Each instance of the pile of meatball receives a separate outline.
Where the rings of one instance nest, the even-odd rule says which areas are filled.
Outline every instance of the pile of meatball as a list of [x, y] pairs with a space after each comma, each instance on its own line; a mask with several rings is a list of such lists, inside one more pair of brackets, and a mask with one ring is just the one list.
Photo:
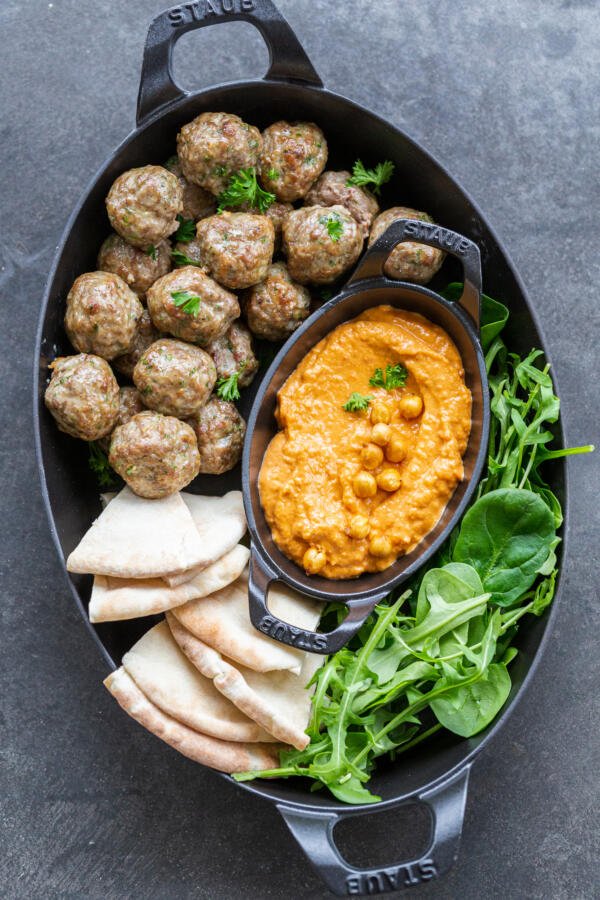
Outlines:
[[[220, 398], [214, 390], [220, 380], [235, 375], [241, 389], [251, 383], [258, 369], [252, 335], [268, 341], [284, 341], [311, 312], [311, 290], [335, 282], [357, 262], [366, 241], [374, 241], [398, 218], [432, 219], [424, 213], [401, 206], [380, 212], [376, 196], [365, 188], [348, 183], [349, 171], [325, 171], [328, 152], [324, 134], [315, 123], [278, 121], [261, 132], [232, 113], [202, 113], [177, 134], [177, 154], [162, 166], [149, 165], [124, 172], [115, 180], [105, 201], [112, 232], [100, 247], [96, 271], [79, 275], [66, 298], [65, 330], [77, 354], [55, 359], [44, 400], [62, 432], [87, 441], [100, 441], [111, 465], [137, 495], [157, 499], [182, 489], [200, 473], [221, 474], [237, 464], [242, 450], [246, 425], [234, 403]], [[384, 266], [389, 277], [427, 284], [444, 261], [441, 251], [409, 241], [396, 247]], [[261, 187], [276, 197], [264, 212], [245, 206], [217, 212], [217, 199], [241, 170], [254, 169]], [[185, 220], [193, 220], [196, 234], [186, 241], [170, 241]], [[184, 253], [186, 265], [173, 268], [173, 251], [177, 260]]]

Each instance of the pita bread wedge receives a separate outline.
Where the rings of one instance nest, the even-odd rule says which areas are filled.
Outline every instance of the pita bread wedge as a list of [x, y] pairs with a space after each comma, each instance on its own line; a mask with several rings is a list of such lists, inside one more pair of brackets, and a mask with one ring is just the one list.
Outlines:
[[242, 545], [237, 545], [220, 559], [208, 566], [190, 581], [172, 588], [161, 579], [123, 579], [100, 575], [95, 576], [89, 608], [89, 617], [91, 622], [115, 621], [140, 617], [162, 612], [193, 599], [204, 597], [226, 586], [237, 579], [247, 565], [250, 551]]
[[123, 709], [142, 726], [181, 753], [196, 762], [219, 771], [230, 773], [252, 770], [263, 770], [277, 767], [279, 763], [276, 744], [250, 744], [220, 740], [197, 732], [162, 712], [159, 708], [149, 701], [125, 670], [121, 667], [106, 678], [104, 684]]
[[300, 674], [296, 675], [288, 671], [256, 672], [239, 665], [234, 665], [217, 651], [209, 647], [185, 629], [172, 613], [167, 613], [167, 621], [175, 639], [192, 664], [205, 676], [211, 679], [215, 687], [239, 709], [279, 740], [302, 750], [309, 744], [309, 738], [305, 731], [310, 720], [312, 690], [306, 687], [313, 675], [324, 663], [324, 657], [316, 654], [306, 653]]
[[190, 512], [178, 493], [159, 499], [147, 499], [137, 496], [126, 486], [106, 507], [67, 559], [67, 569], [72, 572], [128, 578], [149, 578], [184, 571], [196, 565], [205, 558], [203, 541], [194, 525]]
[[246, 522], [241, 491], [231, 491], [222, 497], [204, 496], [182, 492], [180, 496], [188, 508], [201, 539], [203, 551], [201, 560], [185, 572], [173, 572], [163, 576], [169, 586], [175, 586], [193, 578], [204, 568], [221, 557], [239, 543], [246, 531]]
[[247, 717], [214, 687], [211, 680], [202, 675], [190, 662], [174, 640], [167, 623], [163, 620], [147, 632], [123, 657], [122, 666], [149, 700], [166, 714], [196, 731], [219, 739], [237, 742], [271, 741], [276, 740], [252, 720]]
[[[237, 581], [204, 599], [191, 601], [174, 609], [173, 613], [181, 624], [202, 641], [225, 656], [255, 671], [289, 670], [299, 675], [304, 659], [304, 651], [277, 642], [257, 631], [250, 621], [248, 602], [248, 577], [247, 570]], [[322, 605], [280, 584], [276, 584], [270, 589], [268, 604], [273, 613], [288, 623], [313, 631], [319, 621]]]

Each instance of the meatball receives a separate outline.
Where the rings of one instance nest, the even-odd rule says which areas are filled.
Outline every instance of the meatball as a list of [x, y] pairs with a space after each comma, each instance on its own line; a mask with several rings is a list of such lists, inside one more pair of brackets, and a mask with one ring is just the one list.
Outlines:
[[119, 387], [109, 364], [103, 359], [97, 356], [85, 354], [57, 358], [51, 366], [52, 376], [45, 393], [45, 404], [55, 419], [60, 430], [74, 437], [89, 441], [95, 441], [107, 434], [113, 429], [119, 413]]
[[216, 207], [214, 196], [207, 191], [197, 185], [190, 182], [184, 177], [179, 159], [176, 155], [169, 158], [165, 164], [165, 168], [177, 176], [181, 185], [183, 192], [183, 206], [181, 214], [184, 219], [191, 219], [195, 221], [215, 213]]
[[306, 206], [322, 206], [326, 207], [336, 205], [344, 206], [351, 214], [360, 226], [361, 233], [363, 238], [367, 237], [373, 221], [379, 210], [379, 205], [374, 195], [365, 188], [347, 183], [351, 175], [346, 171], [326, 171], [319, 178], [307, 194], [305, 200]]
[[139, 296], [143, 296], [150, 286], [160, 277], [171, 270], [171, 256], [170, 247], [167, 241], [162, 241], [148, 252], [131, 245], [120, 236], [114, 233], [105, 240], [100, 249], [97, 262], [98, 269], [105, 272], [110, 272], [117, 275]]
[[286, 217], [283, 229], [283, 244], [287, 259], [289, 272], [292, 278], [301, 283], [327, 284], [333, 282], [351, 266], [355, 263], [361, 253], [363, 242], [359, 225], [346, 208], [340, 205], [329, 207], [311, 206], [295, 210]]
[[279, 121], [266, 128], [262, 135], [262, 148], [259, 159], [258, 168], [261, 183], [269, 191], [275, 194], [276, 198], [281, 201], [293, 201], [304, 197], [323, 170], [327, 160], [327, 145], [324, 134], [315, 124], [304, 122], [291, 123]]
[[76, 279], [67, 297], [67, 305], [65, 317], [65, 328], [72, 344], [78, 351], [97, 355], [109, 360], [130, 351], [133, 345], [137, 323], [144, 309], [137, 296], [117, 274], [97, 271], [83, 274]]
[[173, 339], [162, 339], [149, 346], [141, 356], [134, 370], [133, 381], [140, 393], [146, 406], [161, 413], [182, 418], [194, 415], [208, 400], [216, 382], [217, 374], [214, 362], [208, 353], [196, 346]]
[[294, 282], [290, 276], [287, 267], [284, 263], [275, 263], [270, 266], [265, 280], [249, 289], [244, 298], [244, 310], [250, 330], [256, 335], [269, 341], [278, 341], [286, 339], [301, 323], [309, 315], [311, 298], [308, 289]]
[[181, 213], [183, 202], [183, 190], [177, 176], [160, 166], [150, 165], [129, 170], [118, 177], [113, 184], [106, 199], [107, 212], [113, 229], [130, 244], [146, 249], [157, 245], [175, 231], [178, 227], [177, 215]]
[[[440, 250], [418, 242], [408, 241], [401, 243], [394, 248], [388, 257], [384, 265], [384, 272], [390, 278], [410, 281], [420, 284], [427, 284], [440, 268], [445, 258], [444, 252]], [[413, 219], [433, 223], [433, 219], [426, 213], [403, 207], [393, 207], [379, 214], [373, 224], [369, 240], [369, 246], [382, 235], [393, 222], [399, 219]]]
[[195, 266], [185, 266], [171, 272], [156, 282], [147, 293], [148, 308], [154, 324], [160, 330], [183, 340], [203, 346], [224, 334], [228, 329], [234, 319], [238, 318], [240, 309], [237, 297], [212, 280], [203, 270]]
[[109, 463], [136, 494], [151, 499], [163, 497], [181, 490], [193, 480], [199, 472], [200, 456], [194, 431], [189, 425], [174, 417], [162, 415], [152, 411], [145, 411], [136, 415], [127, 423], [114, 429], [110, 446]]
[[177, 152], [183, 174], [187, 180], [204, 188], [216, 196], [227, 187], [231, 175], [242, 169], [256, 166], [261, 145], [261, 136], [258, 129], [249, 125], [236, 115], [220, 112], [208, 112], [200, 115], [181, 129], [177, 136]]
[[240, 289], [248, 287], [264, 279], [272, 259], [274, 248], [274, 227], [268, 216], [242, 212], [224, 212], [200, 221], [197, 226], [197, 239], [201, 263], [215, 280], [226, 287], [233, 289]]
[[138, 320], [132, 346], [128, 353], [118, 357], [112, 361], [113, 367], [119, 372], [129, 378], [131, 378], [136, 364], [144, 350], [162, 336], [160, 332], [155, 328], [149, 313], [147, 309], [143, 309], [142, 314]]
[[233, 323], [225, 335], [210, 343], [206, 349], [214, 361], [218, 378], [228, 378], [236, 373], [238, 374], [237, 385], [241, 388], [248, 386], [252, 381], [260, 365], [254, 354], [251, 334], [243, 323], [239, 320]]
[[221, 474], [233, 468], [239, 460], [241, 456], [246, 428], [246, 424], [233, 403], [214, 397], [189, 421], [196, 435], [200, 457], [200, 472], [207, 474]]
[[[135, 415], [144, 410], [145, 406], [139, 392], [135, 387], [127, 386], [119, 388], [119, 404], [118, 415], [114, 427], [125, 424]], [[110, 447], [111, 433], [102, 438], [99, 442], [103, 449], [108, 453]]]
[[287, 216], [293, 209], [292, 203], [275, 201], [267, 208], [265, 215], [273, 222], [275, 236], [274, 247], [274, 251], [277, 252], [281, 249], [283, 225]]

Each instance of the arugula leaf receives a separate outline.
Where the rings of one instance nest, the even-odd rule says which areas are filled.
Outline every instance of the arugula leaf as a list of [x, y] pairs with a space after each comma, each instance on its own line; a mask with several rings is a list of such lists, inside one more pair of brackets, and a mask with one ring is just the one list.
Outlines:
[[366, 186], [370, 185], [372, 190], [376, 195], [380, 195], [380, 190], [382, 185], [390, 180], [393, 174], [395, 167], [394, 163], [388, 160], [377, 164], [374, 169], [367, 169], [359, 158], [354, 164], [352, 174], [347, 180], [346, 185]]
[[180, 224], [174, 235], [175, 242], [188, 243], [196, 237], [196, 230], [195, 221], [192, 219], [185, 219], [180, 213], [176, 217]]
[[176, 307], [181, 308], [184, 313], [195, 317], [198, 315], [202, 299], [198, 296], [187, 290], [180, 290], [178, 291], [174, 291], [170, 294]]
[[333, 242], [338, 242], [344, 231], [343, 223], [340, 217], [337, 213], [332, 213], [330, 214], [319, 216], [319, 223], [326, 226], [328, 234]]
[[117, 487], [122, 484], [122, 480], [110, 465], [107, 454], [97, 441], [93, 441], [88, 443], [89, 452], [88, 461], [89, 468], [93, 471], [97, 478], [99, 486], [104, 489], [108, 489]]
[[373, 399], [371, 395], [362, 395], [357, 392], [352, 392], [349, 398], [343, 406], [343, 410], [350, 412], [357, 412], [366, 410]]
[[239, 171], [231, 176], [228, 186], [219, 196], [217, 209], [219, 213], [228, 208], [234, 208], [246, 205], [251, 209], [256, 209], [261, 213], [265, 213], [268, 208], [275, 200], [275, 195], [262, 189], [257, 180], [256, 170], [253, 166]]
[[192, 259], [182, 252], [175, 249], [171, 251], [171, 257], [176, 267], [181, 267], [191, 265], [198, 266], [198, 263]]
[[216, 389], [217, 395], [223, 400], [232, 402], [241, 398], [238, 383], [240, 372], [234, 372], [229, 376], [218, 379]]
[[400, 363], [393, 365], [387, 364], [384, 376], [382, 368], [377, 368], [369, 380], [370, 385], [376, 387], [383, 387], [388, 391], [405, 386], [408, 375], [408, 370]]

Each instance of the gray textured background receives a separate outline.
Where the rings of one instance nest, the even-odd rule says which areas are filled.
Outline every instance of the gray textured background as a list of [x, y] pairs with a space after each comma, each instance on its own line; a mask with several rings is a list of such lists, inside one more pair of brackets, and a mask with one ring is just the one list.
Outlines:
[[[326, 895], [274, 810], [172, 752], [125, 717], [100, 684], [106, 671], [76, 612], [54, 555], [39, 494], [32, 450], [30, 391], [34, 330], [47, 269], [68, 214], [91, 175], [131, 128], [147, 20], [164, 5], [153, 0], [54, 0], [3, 0], [0, 9], [3, 48], [0, 82], [2, 144], [1, 345], [3, 429], [0, 486], [2, 504], [1, 607], [2, 733], [0, 895], [13, 898], [312, 898]], [[468, 0], [336, 0], [280, 0], [280, 4], [328, 87], [371, 107], [425, 144], [478, 201], [507, 244], [542, 319], [561, 388], [568, 438], [573, 444], [598, 439], [598, 233], [600, 138], [599, 17], [595, 0], [483, 0], [476, 6]], [[598, 458], [571, 462], [573, 540], [556, 630], [533, 685], [506, 728], [479, 759], [473, 773], [460, 859], [448, 879], [415, 892], [443, 898], [590, 898], [598, 895], [598, 625]], [[177, 68], [183, 86], [194, 87], [263, 71], [267, 54], [251, 26], [237, 24], [183, 37], [177, 49]], [[381, 862], [391, 862], [416, 832], [406, 816], [354, 836], [353, 848], [373, 857], [377, 837], [388, 846]]]

